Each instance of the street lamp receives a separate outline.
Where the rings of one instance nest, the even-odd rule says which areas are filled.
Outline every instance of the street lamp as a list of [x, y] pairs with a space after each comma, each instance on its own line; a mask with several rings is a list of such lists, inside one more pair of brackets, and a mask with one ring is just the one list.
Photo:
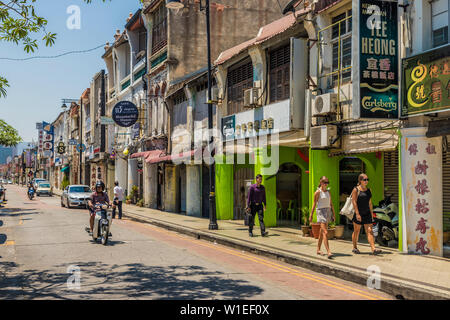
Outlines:
[[[214, 141], [212, 134], [213, 124], [212, 94], [212, 77], [211, 54], [210, 24], [210, 5], [209, 0], [206, 0], [205, 6], [202, 6], [202, 1], [200, 0], [200, 9], [201, 11], [205, 10], [206, 14], [207, 40], [207, 44], [208, 84], [208, 118], [209, 140], [208, 148], [209, 154], [213, 156], [211, 149], [212, 144]], [[208, 167], [209, 175], [209, 184], [210, 188], [209, 203], [210, 207], [209, 214], [210, 221], [209, 222], [209, 230], [217, 230], [218, 228], [216, 213], [215, 200], [215, 182], [214, 178], [213, 165], [210, 164]], [[170, 9], [180, 9], [185, 6], [178, 0], [166, 0], [166, 7]]]
[[[81, 98], [80, 101], [81, 101], [80, 106], [80, 111], [79, 138], [79, 145], [78, 149], [79, 153], [79, 183], [82, 184], [82, 155], [83, 151], [82, 134], [82, 123], [83, 125], [82, 118], [83, 102], [83, 98]], [[77, 104], [78, 100], [74, 99], [62, 99], [63, 106], [62, 104], [61, 108], [65, 111], [66, 111], [67, 107], [66, 103], [73, 103]]]

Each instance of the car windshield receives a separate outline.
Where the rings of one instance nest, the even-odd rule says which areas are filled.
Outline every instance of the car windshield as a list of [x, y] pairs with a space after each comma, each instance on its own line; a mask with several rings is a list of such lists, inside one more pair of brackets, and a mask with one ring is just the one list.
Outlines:
[[76, 186], [78, 187], [71, 187], [69, 190], [70, 193], [87, 193], [91, 192], [90, 188], [88, 187], [80, 186]]
[[50, 184], [46, 183], [42, 183], [38, 185], [40, 186], [38, 187], [45, 188], [50, 188]]

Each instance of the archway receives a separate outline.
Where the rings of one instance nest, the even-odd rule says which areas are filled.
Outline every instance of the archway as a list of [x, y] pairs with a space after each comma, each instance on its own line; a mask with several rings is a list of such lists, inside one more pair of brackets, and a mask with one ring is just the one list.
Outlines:
[[276, 176], [276, 189], [277, 211], [277, 226], [299, 226], [301, 217], [299, 208], [302, 208], [302, 200], [301, 169], [296, 163], [283, 163], [280, 167]]

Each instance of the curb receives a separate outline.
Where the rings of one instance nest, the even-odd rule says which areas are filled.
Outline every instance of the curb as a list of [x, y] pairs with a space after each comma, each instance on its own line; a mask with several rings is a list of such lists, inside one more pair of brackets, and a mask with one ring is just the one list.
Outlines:
[[[368, 281], [368, 274], [359, 270], [340, 266], [329, 263], [322, 263], [306, 256], [304, 257], [295, 256], [286, 252], [279, 251], [262, 247], [256, 244], [250, 244], [223, 236], [186, 227], [177, 225], [132, 213], [128, 212], [124, 210], [123, 215], [138, 222], [146, 223], [172, 231], [187, 235], [195, 238], [217, 243], [223, 245], [246, 251], [255, 254], [321, 273], [366, 286]], [[409, 282], [403, 282], [388, 276], [382, 275], [380, 291], [384, 292], [400, 299], [423, 300], [450, 300], [450, 292], [443, 292]]]

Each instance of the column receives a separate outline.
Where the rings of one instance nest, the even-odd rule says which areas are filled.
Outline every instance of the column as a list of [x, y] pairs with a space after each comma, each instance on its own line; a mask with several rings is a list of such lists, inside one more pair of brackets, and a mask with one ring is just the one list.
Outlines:
[[166, 164], [165, 169], [165, 173], [164, 196], [164, 205], [165, 211], [172, 212], [178, 212], [180, 198], [178, 193], [179, 187], [179, 169], [177, 165], [171, 164]]
[[133, 186], [138, 186], [138, 184], [137, 159], [128, 159], [128, 183], [127, 181], [128, 194], [130, 194]]
[[187, 182], [186, 199], [186, 215], [191, 216], [202, 217], [202, 201], [201, 194], [202, 196], [201, 179], [201, 165], [192, 165], [188, 164], [186, 167]]

